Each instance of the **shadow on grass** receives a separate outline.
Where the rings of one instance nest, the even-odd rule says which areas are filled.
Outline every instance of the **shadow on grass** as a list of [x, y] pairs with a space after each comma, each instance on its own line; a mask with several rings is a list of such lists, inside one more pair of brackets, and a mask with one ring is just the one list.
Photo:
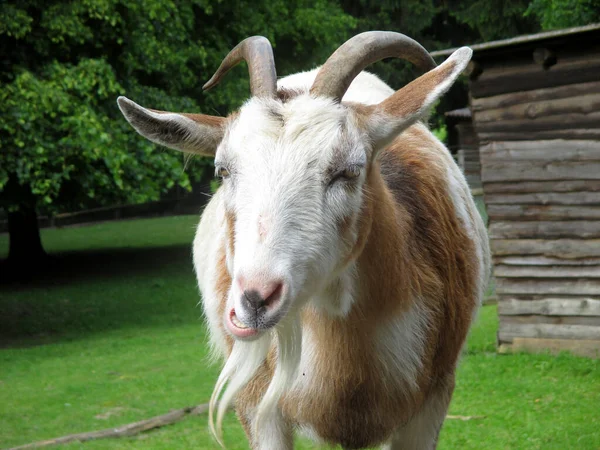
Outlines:
[[79, 281], [141, 273], [167, 268], [173, 264], [192, 263], [191, 244], [166, 247], [123, 248], [110, 248], [98, 250], [73, 251], [50, 254], [47, 259], [38, 265], [22, 268], [16, 271], [11, 267], [8, 260], [0, 260], [0, 288], [4, 290], [57, 285]]
[[65, 339], [76, 339], [95, 332], [122, 328], [142, 326], [169, 326], [192, 321], [198, 322], [200, 310], [197, 306], [199, 297], [193, 272], [190, 244], [170, 247], [105, 249], [96, 251], [71, 252], [52, 255], [40, 269], [11, 276], [5, 261], [0, 263], [0, 271], [3, 275], [0, 285], [0, 347], [25, 346]]

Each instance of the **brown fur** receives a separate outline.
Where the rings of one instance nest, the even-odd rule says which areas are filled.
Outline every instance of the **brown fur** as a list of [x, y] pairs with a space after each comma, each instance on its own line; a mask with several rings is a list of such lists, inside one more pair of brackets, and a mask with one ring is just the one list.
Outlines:
[[227, 231], [226, 229], [227, 243], [227, 248], [230, 255], [233, 256], [235, 247], [235, 230], [236, 218], [234, 213], [227, 211], [225, 214], [226, 225]]
[[[198, 123], [206, 125], [212, 127], [224, 129], [227, 123], [228, 119], [227, 117], [214, 116], [196, 113], [177, 113], [188, 118]], [[169, 111], [165, 111], [153, 109], [149, 108], [150, 111], [160, 114], [173, 114]]]
[[296, 89], [279, 88], [277, 92], [277, 98], [283, 102], [281, 103], [285, 103], [294, 98], [300, 95], [305, 92], [304, 90]]
[[[358, 449], [383, 443], [421, 412], [434, 398], [443, 408], [452, 395], [455, 366], [477, 302], [478, 261], [475, 244], [467, 234], [455, 210], [447, 179], [448, 155], [420, 126], [412, 126], [381, 151], [378, 158], [372, 155], [363, 192], [363, 205], [358, 215], [339, 221], [340, 238], [348, 244], [347, 254], [340, 263], [342, 267], [355, 263], [357, 276], [352, 308], [344, 318], [332, 317], [307, 306], [301, 313], [302, 327], [315, 341], [314, 366], [303, 368], [311, 380], [298, 391], [287, 392], [279, 402], [287, 429], [285, 439], [291, 447], [293, 425], [311, 425], [320, 437], [333, 444], [342, 444], [345, 449]], [[345, 105], [352, 109], [359, 126], [381, 146], [388, 144], [391, 132], [381, 137], [369, 133], [373, 118], [396, 121], [398, 130], [420, 117], [428, 96], [455, 70], [455, 62], [429, 72], [376, 105]], [[406, 378], [387, 367], [376, 346], [383, 326], [409, 312], [412, 307], [419, 311], [427, 322], [422, 363], [415, 390]], [[189, 136], [188, 130], [174, 122], [167, 126], [161, 141], [180, 149], [211, 156], [227, 131], [227, 123], [236, 119], [236, 113], [225, 118], [196, 114], [182, 115], [206, 126], [206, 138], [194, 137], [195, 152], [184, 145]], [[260, 369], [238, 395], [236, 410], [252, 445], [252, 415], [269, 386], [276, 364], [276, 349], [272, 348]], [[218, 314], [223, 317], [232, 280], [227, 268], [227, 256], [233, 257], [236, 219], [234, 214], [225, 212], [226, 236], [218, 256], [215, 292], [219, 299]], [[283, 104], [306, 91], [280, 89], [276, 94]], [[229, 352], [233, 349], [233, 339], [220, 324]], [[275, 109], [269, 113], [284, 125], [284, 117]], [[129, 120], [135, 125], [136, 115], [130, 113]], [[145, 113], [139, 121], [151, 122]]]
[[[350, 244], [342, 266], [355, 262], [358, 270], [358, 290], [352, 310], [346, 317], [335, 319], [307, 307], [302, 313], [302, 327], [311, 333], [317, 343], [318, 356], [311, 377], [324, 383], [314, 392], [287, 393], [280, 403], [285, 419], [291, 424], [310, 424], [321, 437], [330, 443], [343, 445], [347, 449], [362, 448], [380, 444], [415, 416], [430, 394], [450, 399], [453, 388], [455, 366], [468, 330], [477, 300], [476, 284], [478, 263], [474, 245], [456, 214], [447, 183], [447, 154], [431, 141], [430, 134], [418, 126], [412, 126], [379, 154], [377, 160], [371, 163], [364, 188], [363, 206], [357, 217], [346, 217], [339, 225], [340, 237]], [[417, 381], [419, 389], [413, 390], [397, 379], [391, 379], [376, 355], [374, 344], [377, 331], [383, 322], [402, 315], [416, 301], [421, 301], [429, 319], [422, 369]], [[250, 440], [252, 436], [250, 418], [268, 388], [276, 363], [275, 351], [271, 351], [258, 373], [238, 395], [236, 410]], [[420, 93], [429, 92], [445, 73], [427, 73], [417, 85], [410, 84], [379, 106], [378, 111], [388, 113], [396, 107], [395, 115], [415, 113], [425, 98]], [[360, 127], [376, 107], [347, 104], [356, 111]], [[232, 253], [235, 217], [227, 213], [227, 245]], [[296, 91], [279, 91], [279, 98], [286, 102], [300, 93]], [[229, 280], [223, 277], [222, 305], [226, 302]], [[414, 97], [416, 102], [406, 102]]]
[[[225, 248], [223, 247], [217, 262], [217, 273], [215, 289], [216, 294], [220, 299], [218, 312], [220, 317], [224, 317], [227, 298], [232, 282], [231, 276], [227, 268]], [[229, 333], [225, 332], [224, 325], [221, 324], [222, 331], [225, 337], [228, 355], [231, 351], [233, 346], [233, 339]]]
[[420, 111], [428, 95], [451, 74], [455, 67], [455, 63], [450, 63], [428, 72], [397, 91], [392, 95], [381, 103], [378, 107], [385, 113], [394, 117], [408, 117]]
[[[359, 216], [340, 225], [342, 234], [356, 224], [359, 236], [346, 259], [357, 261], [359, 277], [359, 291], [355, 305], [347, 317], [340, 319], [331, 318], [308, 308], [302, 314], [303, 327], [311, 332], [318, 344], [318, 356], [313, 376], [326, 384], [317, 394], [300, 397], [291, 392], [280, 401], [284, 415], [292, 423], [311, 424], [319, 435], [330, 443], [340, 443], [346, 448], [361, 448], [379, 444], [416, 414], [430, 392], [443, 390], [449, 398], [451, 394], [455, 366], [470, 323], [477, 296], [475, 283], [477, 262], [474, 246], [456, 215], [448, 190], [442, 150], [422, 145], [431, 138], [417, 127], [411, 127], [379, 155], [379, 160], [371, 165], [366, 184], [363, 210]], [[378, 326], [384, 321], [402, 314], [418, 298], [423, 300], [432, 320], [428, 329], [423, 370], [418, 381], [419, 388], [415, 393], [393, 379], [383, 379], [385, 372], [376, 358], [373, 343]], [[240, 394], [236, 406], [241, 420], [248, 433], [248, 415], [258, 405], [267, 388], [275, 366], [275, 356], [272, 351], [259, 372]]]
[[224, 129], [227, 123], [228, 119], [224, 117], [201, 114], [185, 113], [180, 114], [196, 122], [213, 127]]
[[[284, 403], [284, 412], [300, 423], [310, 423], [321, 437], [331, 443], [340, 443], [347, 448], [361, 448], [378, 444], [400, 425], [408, 421], [415, 407], [422, 403], [421, 395], [408, 394], [406, 386], [389, 383], [387, 389], [382, 389], [382, 368], [377, 360], [369, 357], [376, 353], [373, 343], [379, 324], [387, 318], [396, 316], [409, 307], [412, 299], [407, 277], [409, 269], [403, 256], [406, 243], [398, 231], [399, 217], [388, 212], [393, 210], [393, 198], [387, 190], [379, 173], [379, 167], [375, 164], [369, 174], [367, 186], [369, 194], [365, 202], [369, 219], [362, 222], [357, 245], [351, 254], [359, 254], [357, 260], [360, 283], [357, 303], [345, 319], [332, 319], [308, 310], [303, 317], [303, 325], [310, 330], [319, 345], [317, 359], [320, 363], [314, 370], [314, 377], [328, 383], [314, 398], [297, 398], [291, 395]], [[398, 291], [398, 296], [389, 295]]]

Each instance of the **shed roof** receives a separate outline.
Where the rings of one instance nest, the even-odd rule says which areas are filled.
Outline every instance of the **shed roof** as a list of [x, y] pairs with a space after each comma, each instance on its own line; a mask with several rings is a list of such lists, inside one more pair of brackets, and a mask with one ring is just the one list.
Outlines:
[[[600, 23], [596, 23], [589, 25], [544, 32], [535, 34], [525, 35], [519, 36], [512, 38], [471, 45], [469, 46], [477, 53], [487, 53], [495, 50], [499, 50], [526, 44], [537, 43], [540, 41], [552, 40], [596, 31], [600, 31]], [[448, 56], [454, 52], [458, 48], [451, 48], [432, 52], [431, 57]]]
[[472, 116], [470, 108], [466, 107], [464, 108], [457, 109], [450, 111], [446, 112], [445, 115], [446, 117], [460, 119], [471, 119]]

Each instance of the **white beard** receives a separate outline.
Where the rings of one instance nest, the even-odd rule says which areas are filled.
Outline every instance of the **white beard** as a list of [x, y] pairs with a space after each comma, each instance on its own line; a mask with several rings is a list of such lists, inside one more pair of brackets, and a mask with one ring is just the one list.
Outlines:
[[[273, 377], [265, 394], [258, 406], [251, 426], [254, 439], [273, 443], [272, 437], [266, 436], [273, 427], [269, 423], [278, 422], [276, 418], [281, 416], [278, 410], [278, 403], [285, 391], [294, 383], [299, 365], [302, 349], [302, 332], [299, 314], [289, 313], [275, 328], [277, 343], [276, 367]], [[231, 402], [239, 392], [254, 376], [266, 358], [272, 343], [272, 333], [266, 333], [255, 341], [249, 342], [239, 341], [235, 342], [231, 353], [216, 383], [209, 405], [209, 422], [211, 430], [221, 447], [225, 448], [222, 437], [222, 425], [224, 416]], [[217, 420], [215, 425], [214, 416], [215, 409], [217, 413]]]

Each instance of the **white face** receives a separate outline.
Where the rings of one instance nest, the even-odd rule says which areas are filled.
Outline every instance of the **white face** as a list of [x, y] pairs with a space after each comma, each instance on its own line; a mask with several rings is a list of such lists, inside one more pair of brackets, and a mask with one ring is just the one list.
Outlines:
[[[121, 111], [138, 132], [152, 141], [178, 150], [204, 155], [212, 155], [216, 146], [215, 163], [219, 175], [224, 175], [223, 192], [228, 229], [227, 264], [233, 278], [224, 318], [227, 327], [237, 339], [252, 338], [277, 324], [289, 313], [326, 288], [348, 283], [348, 272], [341, 274], [358, 239], [358, 221], [362, 208], [365, 178], [373, 155], [372, 146], [383, 148], [405, 129], [420, 118], [449, 87], [466, 66], [473, 52], [467, 48], [460, 48], [440, 66], [424, 75], [372, 107], [359, 111], [324, 98], [312, 98], [305, 93], [284, 103], [274, 99], [251, 98], [236, 117], [223, 118], [194, 114], [179, 114], [148, 110], [123, 97], [117, 99]], [[351, 301], [337, 299], [320, 303], [330, 312], [343, 314], [351, 305]]]
[[358, 219], [363, 199], [363, 191], [370, 151], [356, 125], [352, 111], [342, 105], [303, 95], [284, 104], [274, 100], [252, 99], [243, 107], [217, 150], [215, 161], [217, 175], [223, 177], [222, 187], [230, 238], [227, 248], [228, 265], [233, 279], [224, 318], [227, 328], [238, 339], [251, 339], [275, 325], [289, 312], [297, 309], [313, 295], [323, 290], [342, 270], [358, 237]]

